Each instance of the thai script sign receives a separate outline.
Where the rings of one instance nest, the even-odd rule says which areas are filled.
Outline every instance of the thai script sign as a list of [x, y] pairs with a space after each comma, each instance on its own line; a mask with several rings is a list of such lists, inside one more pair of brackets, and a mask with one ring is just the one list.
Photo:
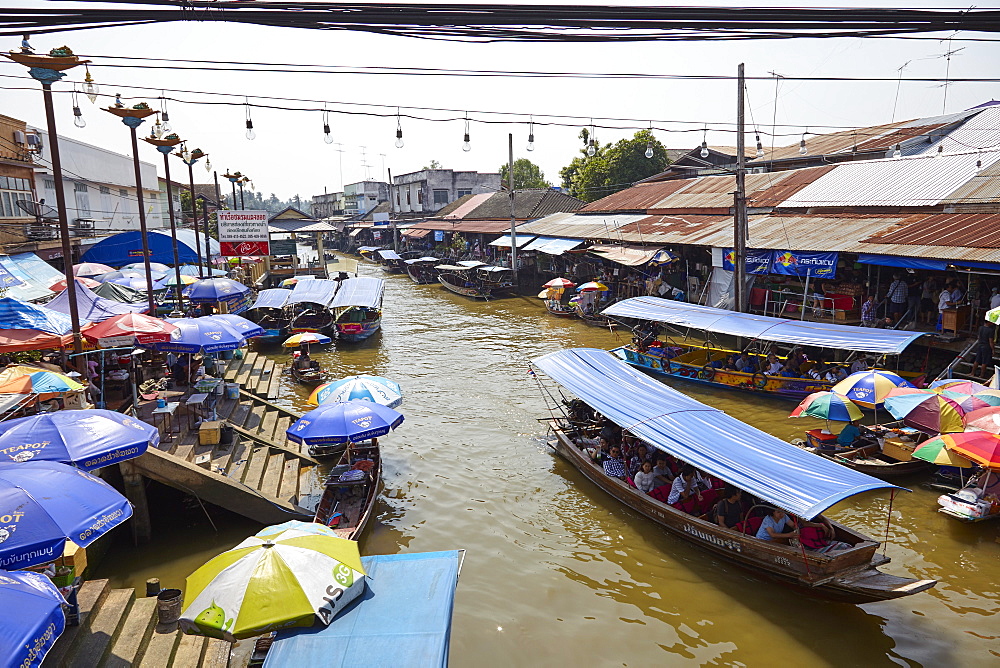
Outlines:
[[222, 256], [261, 256], [270, 254], [269, 247], [268, 216], [267, 211], [238, 210], [234, 211], [218, 211], [218, 229], [221, 252]]

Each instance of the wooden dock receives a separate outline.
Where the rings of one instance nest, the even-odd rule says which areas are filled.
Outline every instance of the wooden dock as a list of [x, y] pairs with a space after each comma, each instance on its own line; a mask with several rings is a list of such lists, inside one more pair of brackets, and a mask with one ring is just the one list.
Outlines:
[[232, 645], [226, 641], [182, 634], [177, 628], [177, 624], [161, 625], [157, 623], [156, 597], [137, 597], [134, 589], [111, 589], [108, 580], [94, 580], [83, 583], [78, 593], [80, 612], [80, 625], [66, 628], [46, 657], [42, 667], [77, 668], [123, 668], [131, 665], [140, 668], [163, 668], [169, 666], [184, 668], [203, 666], [207, 668], [226, 668], [229, 664]]
[[[141, 525], [145, 502], [141, 476], [152, 479], [209, 502], [263, 523], [278, 523], [291, 519], [309, 519], [313, 514], [298, 505], [301, 498], [311, 495], [320, 484], [317, 461], [308, 455], [305, 447], [287, 440], [285, 431], [299, 417], [297, 413], [276, 405], [266, 397], [276, 395], [280, 380], [274, 361], [250, 351], [244, 358], [231, 361], [222, 376], [228, 381], [238, 383], [241, 388], [237, 399], [219, 396], [215, 406], [215, 418], [235, 431], [233, 441], [212, 445], [200, 445], [195, 415], [188, 415], [183, 403], [189, 395], [177, 392], [166, 400], [182, 402], [173, 418], [175, 434], [160, 430], [164, 437], [158, 448], [121, 465], [127, 495], [137, 509], [134, 529], [137, 540], [143, 540], [152, 529]], [[151, 423], [155, 402], [147, 402], [139, 408], [139, 418]]]

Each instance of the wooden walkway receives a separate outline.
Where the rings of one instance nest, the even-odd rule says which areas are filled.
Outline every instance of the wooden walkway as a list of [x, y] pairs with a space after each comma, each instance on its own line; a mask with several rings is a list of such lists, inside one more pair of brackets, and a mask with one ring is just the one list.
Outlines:
[[171, 666], [186, 668], [201, 666], [208, 668], [223, 668], [228, 667], [232, 645], [227, 641], [181, 634], [176, 624], [158, 625], [155, 597], [137, 597], [134, 589], [111, 589], [108, 580], [92, 580], [84, 583], [79, 590], [80, 625], [66, 628], [46, 657], [43, 667], [76, 668], [124, 668], [128, 666], [143, 668], [160, 668]]
[[[265, 397], [276, 395], [280, 379], [274, 362], [251, 351], [243, 359], [233, 359], [222, 376], [229, 382], [239, 383], [242, 388], [237, 399], [218, 397], [214, 413], [220, 422], [233, 428], [235, 433], [232, 441], [213, 445], [200, 445], [198, 428], [191, 428], [197, 416], [186, 414], [185, 395], [167, 399], [182, 402], [173, 419], [175, 432], [162, 440], [159, 448], [125, 464], [123, 471], [153, 479], [260, 522], [273, 523], [294, 519], [311, 518], [311, 514], [299, 506], [299, 499], [313, 494], [321, 482], [315, 467], [318, 462], [308, 455], [305, 447], [287, 440], [285, 432], [298, 417], [297, 413], [276, 405]], [[139, 418], [151, 423], [155, 402], [148, 402], [139, 408]]]

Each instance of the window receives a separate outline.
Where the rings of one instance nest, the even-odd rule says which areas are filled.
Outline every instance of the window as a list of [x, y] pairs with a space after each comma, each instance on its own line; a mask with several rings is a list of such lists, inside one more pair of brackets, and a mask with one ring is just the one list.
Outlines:
[[76, 182], [74, 185], [74, 191], [78, 193], [88, 193], [89, 191], [88, 185], [85, 183]]
[[407, 196], [406, 201], [407, 199], [407, 205], [410, 205], [411, 203], [411, 191], [409, 190], [407, 190]]
[[[28, 217], [28, 214], [22, 210], [17, 205], [18, 201], [30, 202], [32, 198], [30, 193], [22, 190], [11, 190], [5, 189], [0, 191], [0, 217], [7, 218], [21, 218]], [[19, 181], [21, 180], [12, 178], [8, 181]]]
[[397, 189], [396, 196], [396, 204], [399, 205], [400, 205], [400, 195], [398, 190]]
[[127, 198], [128, 196], [128, 191], [125, 189], [120, 189], [119, 192], [119, 196], [122, 198]]
[[423, 193], [422, 191], [418, 191], [417, 195], [418, 201], [419, 204], [423, 204]]
[[91, 212], [88, 189], [87, 185], [82, 183], [74, 183], [74, 191], [77, 213], [77, 218], [91, 218]]
[[44, 188], [47, 190], [55, 190], [55, 183], [53, 179], [45, 179], [44, 182]]
[[100, 186], [99, 190], [102, 195], [109, 194], [110, 194], [110, 190], [111, 189], [106, 186]]
[[448, 204], [449, 198], [449, 191], [445, 189], [434, 189], [433, 192], [433, 203], [436, 205], [444, 205]]
[[472, 190], [471, 189], [467, 189], [463, 190], [461, 189], [457, 191], [457, 197], [460, 198], [472, 194]]

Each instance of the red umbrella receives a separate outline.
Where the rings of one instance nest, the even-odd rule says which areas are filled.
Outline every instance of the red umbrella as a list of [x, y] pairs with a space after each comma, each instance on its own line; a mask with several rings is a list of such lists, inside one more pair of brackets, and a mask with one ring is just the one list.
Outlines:
[[160, 319], [143, 314], [135, 313], [125, 313], [82, 328], [82, 333], [85, 338], [96, 343], [100, 339], [116, 337], [132, 337], [138, 344], [147, 344], [161, 342], [169, 342], [171, 334], [177, 327]]
[[568, 288], [575, 287], [576, 284], [568, 279], [564, 278], [555, 278], [542, 285], [543, 287], [552, 288]]
[[1000, 435], [978, 431], [972, 432], [945, 434], [939, 437], [950, 450], [991, 469], [1000, 469]]
[[[94, 288], [99, 287], [101, 283], [90, 278], [82, 277], [76, 277], [76, 281], [78, 285], [82, 285], [89, 288]], [[66, 289], [67, 283], [65, 279], [62, 279], [52, 284], [49, 289], [55, 292], [60, 292]]]

